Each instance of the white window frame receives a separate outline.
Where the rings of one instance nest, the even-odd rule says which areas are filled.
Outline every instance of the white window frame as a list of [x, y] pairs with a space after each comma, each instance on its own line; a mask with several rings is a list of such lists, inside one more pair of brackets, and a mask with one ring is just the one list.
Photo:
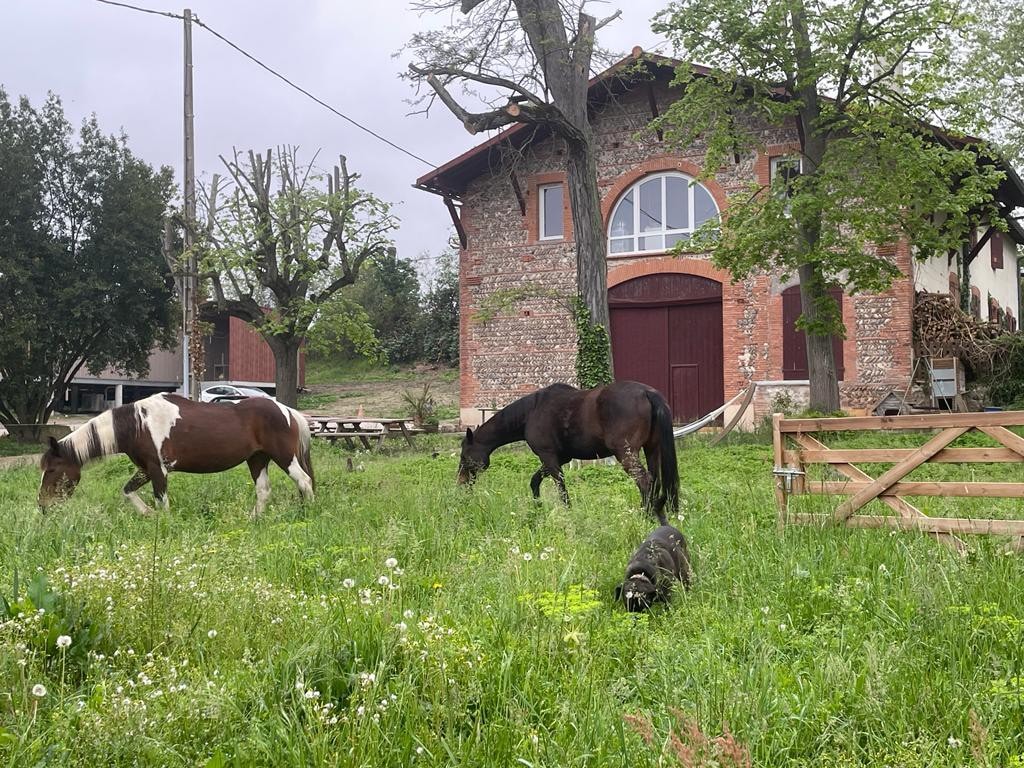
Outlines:
[[[538, 240], [543, 241], [548, 241], [563, 240], [565, 227], [564, 220], [565, 191], [562, 182], [557, 183], [538, 185]], [[545, 228], [546, 223], [545, 214], [546, 207], [545, 202], [545, 194], [547, 191], [555, 188], [559, 189], [562, 195], [562, 213], [559, 218], [559, 233], [556, 235], [545, 235]]]
[[[621, 251], [613, 251], [612, 247], [613, 241], [632, 239], [637, 246], [640, 238], [661, 236], [663, 244], [669, 235], [692, 235], [700, 225], [695, 225], [695, 200], [694, 187], [700, 186], [708, 195], [716, 211], [716, 217], [720, 219], [721, 211], [716, 200], [708, 188], [688, 175], [678, 172], [670, 171], [643, 176], [621, 193], [609, 216], [606, 234], [608, 258], [616, 258], [644, 254], [665, 253], [675, 246], [637, 250]], [[685, 228], [667, 228], [663, 227], [659, 230], [640, 231], [640, 212], [639, 198], [641, 185], [654, 180], [661, 180], [661, 222], [667, 222], [667, 187], [665, 179], [676, 178], [684, 180], [688, 188], [687, 203], [687, 219], [689, 226]], [[610, 231], [621, 202], [632, 192], [633, 194], [633, 231], [631, 235], [613, 236]]]
[[[770, 158], [770, 170], [769, 183], [774, 184], [776, 178], [778, 178], [779, 166], [783, 164], [789, 165], [795, 161], [797, 168], [797, 175], [803, 175], [803, 167], [802, 156], [798, 155], [790, 154], [788, 155], [775, 156]], [[786, 197], [792, 197], [787, 192]]]

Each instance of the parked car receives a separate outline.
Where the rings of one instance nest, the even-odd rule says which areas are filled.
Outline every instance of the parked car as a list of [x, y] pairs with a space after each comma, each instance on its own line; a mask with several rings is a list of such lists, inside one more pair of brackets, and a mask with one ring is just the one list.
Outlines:
[[200, 399], [203, 402], [212, 402], [217, 401], [223, 398], [225, 402], [235, 401], [249, 397], [262, 397], [277, 400], [265, 392], [256, 388], [239, 387], [224, 384], [211, 386], [201, 392]]

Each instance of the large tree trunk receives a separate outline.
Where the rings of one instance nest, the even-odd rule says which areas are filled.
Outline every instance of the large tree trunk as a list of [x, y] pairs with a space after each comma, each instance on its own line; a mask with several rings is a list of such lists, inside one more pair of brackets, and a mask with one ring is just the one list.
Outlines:
[[596, 162], [593, 139], [588, 126], [584, 137], [579, 141], [568, 141], [567, 177], [577, 258], [577, 284], [580, 295], [590, 313], [592, 322], [610, 331], [610, 322], [607, 297], [607, 265], [606, 254], [607, 246], [601, 214], [601, 202], [597, 183]]
[[293, 408], [297, 408], [298, 372], [298, 355], [300, 344], [300, 339], [291, 337], [265, 337], [274, 355], [275, 361], [275, 378], [276, 396], [279, 402]]
[[[829, 414], [840, 409], [838, 381], [831, 334], [824, 335], [805, 329], [810, 395], [809, 407], [814, 410]], [[800, 266], [799, 271], [802, 315], [805, 321], [812, 324], [812, 328], [823, 319], [824, 314], [821, 310], [823, 303], [832, 301], [828, 288], [821, 276], [816, 263], [810, 262]]]

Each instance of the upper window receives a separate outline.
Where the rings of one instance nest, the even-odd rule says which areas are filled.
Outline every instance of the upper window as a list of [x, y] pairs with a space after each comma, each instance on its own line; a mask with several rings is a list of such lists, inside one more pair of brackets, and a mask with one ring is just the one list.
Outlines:
[[644, 178], [622, 195], [613, 209], [609, 229], [609, 253], [621, 254], [665, 251], [691, 236], [695, 230], [706, 222], [718, 219], [719, 210], [709, 191], [702, 185], [679, 173], [665, 173]]
[[802, 174], [802, 158], [798, 156], [780, 156], [771, 158], [770, 165], [771, 181], [777, 194], [792, 198], [792, 185], [794, 180]]
[[563, 185], [559, 184], [541, 186], [538, 190], [540, 199], [539, 212], [539, 227], [540, 239], [561, 239], [563, 235]]

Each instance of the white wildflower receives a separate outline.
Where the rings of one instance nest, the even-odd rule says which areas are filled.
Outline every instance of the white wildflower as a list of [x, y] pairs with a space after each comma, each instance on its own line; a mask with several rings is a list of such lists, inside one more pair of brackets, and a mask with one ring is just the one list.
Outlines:
[[951, 735], [947, 740], [947, 744], [952, 748], [958, 748], [962, 745], [963, 741]]
[[403, 613], [403, 617], [406, 619], [411, 619], [414, 617], [414, 613], [412, 609], [406, 609]]
[[398, 565], [397, 559], [393, 557], [390, 557], [385, 560], [385, 566], [390, 570], [394, 570]]
[[389, 577], [385, 575], [380, 575], [377, 581], [380, 586], [386, 586], [391, 583]]
[[59, 635], [56, 641], [56, 647], [60, 649], [65, 649], [71, 646], [72, 642], [72, 638], [67, 635]]
[[529, 552], [527, 552], [522, 555], [524, 561], [531, 561], [533, 557], [533, 555]]
[[404, 621], [402, 622], [398, 622], [395, 626], [398, 631], [403, 633], [407, 630], [407, 626], [405, 622]]
[[345, 589], [350, 589], [354, 587], [356, 582], [351, 578], [347, 578], [343, 580], [342, 584]]
[[32, 695], [39, 699], [44, 698], [47, 694], [47, 690], [45, 686], [37, 683], [33, 686], [32, 691]]
[[210, 629], [207, 634], [209, 639], [214, 639], [217, 635], [217, 630], [215, 629]]

